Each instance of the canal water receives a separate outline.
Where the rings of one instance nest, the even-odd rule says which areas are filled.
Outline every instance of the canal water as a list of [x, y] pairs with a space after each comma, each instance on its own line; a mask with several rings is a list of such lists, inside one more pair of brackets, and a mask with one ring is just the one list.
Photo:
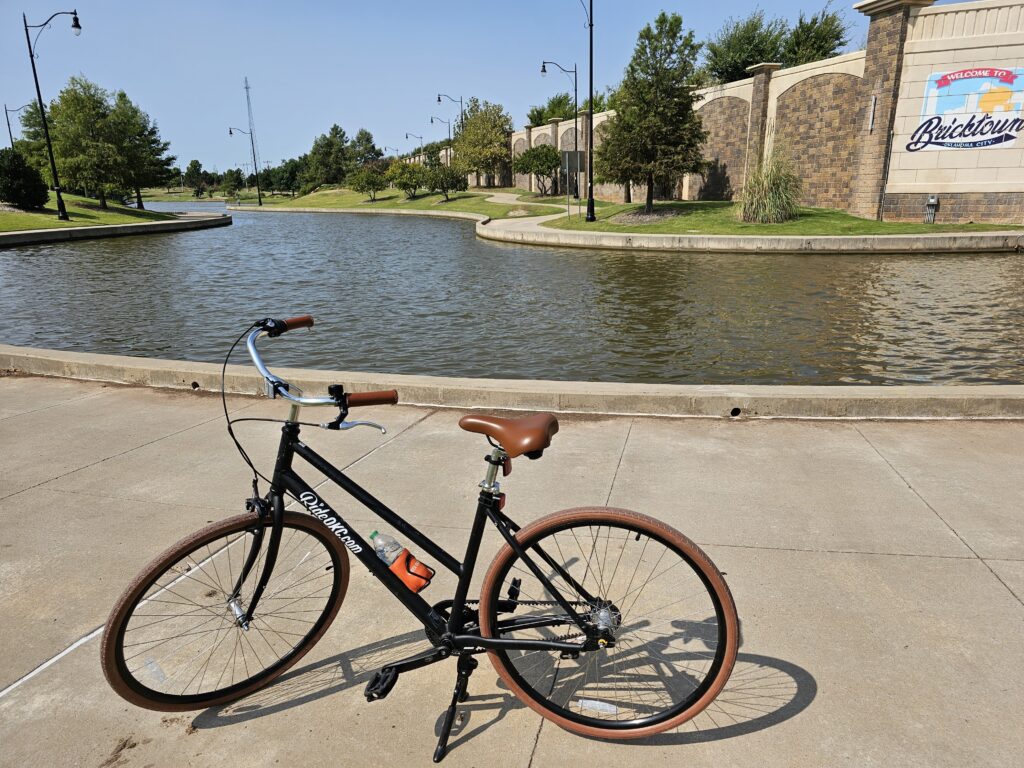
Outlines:
[[[1024, 383], [1024, 256], [756, 256], [594, 251], [504, 245], [476, 239], [470, 222], [415, 217], [235, 212], [234, 226], [194, 232], [0, 249], [0, 310], [5, 343], [79, 351], [220, 362], [233, 339], [255, 318], [311, 313], [317, 327], [264, 345], [269, 363], [327, 369], [455, 376], [664, 383], [856, 384]], [[151, 208], [222, 210], [223, 205], [171, 203]]]

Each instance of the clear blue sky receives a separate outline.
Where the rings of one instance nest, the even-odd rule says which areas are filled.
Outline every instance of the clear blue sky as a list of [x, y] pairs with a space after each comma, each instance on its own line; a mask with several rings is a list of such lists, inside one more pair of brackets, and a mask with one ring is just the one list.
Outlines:
[[[407, 0], [360, 2], [257, 1], [244, 3], [186, 0], [159, 3], [77, 0], [84, 33], [76, 39], [70, 31], [70, 17], [58, 17], [40, 38], [37, 63], [44, 100], [52, 100], [71, 74], [81, 74], [111, 90], [122, 89], [158, 122], [161, 132], [182, 164], [196, 157], [208, 168], [238, 167], [249, 155], [245, 136], [228, 137], [227, 125], [247, 127], [243, 76], [250, 79], [261, 159], [275, 163], [307, 151], [314, 137], [338, 122], [351, 136], [360, 126], [370, 129], [378, 143], [409, 151], [417, 142], [403, 138], [408, 130], [433, 141], [446, 136], [444, 124], [429, 124], [431, 114], [450, 120], [458, 106], [436, 103], [436, 92], [479, 97], [503, 104], [520, 128], [528, 107], [571, 85], [559, 72], [540, 78], [540, 61], [552, 58], [567, 67], [580, 64], [580, 100], [586, 93], [587, 34], [580, 0], [522, 0], [512, 3], [459, 0], [430, 3]], [[678, 12], [700, 40], [720, 27], [727, 16], [742, 16], [760, 5], [773, 15], [794, 19], [801, 9], [812, 12], [822, 6], [820, 0], [788, 0], [763, 4], [744, 0], [729, 3], [595, 0], [595, 89], [617, 83], [634, 47], [637, 32], [663, 9]], [[43, 2], [0, 0], [0, 98], [13, 108], [35, 98], [20, 12], [28, 11], [30, 24], [43, 22], [51, 12], [74, 8]], [[867, 19], [851, 10], [852, 2], [835, 2], [852, 23], [851, 50], [864, 44]]]

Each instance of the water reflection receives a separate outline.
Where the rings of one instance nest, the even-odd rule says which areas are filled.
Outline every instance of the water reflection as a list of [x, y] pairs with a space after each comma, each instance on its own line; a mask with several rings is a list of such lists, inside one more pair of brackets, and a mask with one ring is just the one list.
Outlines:
[[34, 246], [0, 251], [0, 298], [9, 344], [219, 362], [230, 340], [254, 317], [312, 312], [318, 319], [317, 331], [268, 348], [274, 363], [323, 368], [462, 376], [675, 383], [1023, 383], [1024, 262], [1018, 255], [861, 257], [652, 254], [527, 248], [477, 240], [469, 223], [414, 218], [237, 213], [234, 226], [200, 232]]

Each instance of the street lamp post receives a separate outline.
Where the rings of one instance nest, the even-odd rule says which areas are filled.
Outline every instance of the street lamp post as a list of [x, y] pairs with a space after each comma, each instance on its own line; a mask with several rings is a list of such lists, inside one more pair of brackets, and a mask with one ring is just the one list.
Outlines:
[[8, 109], [4, 103], [5, 116], [12, 150], [13, 148], [13, 136], [9, 118], [9, 114], [15, 113], [15, 114], [25, 109], [31, 105], [31, 102], [16, 109]]
[[459, 128], [461, 131], [464, 127], [464, 120], [465, 118], [464, 113], [463, 100], [461, 96], [457, 99], [454, 98], [446, 94], [438, 93], [437, 98], [437, 103], [442, 104], [442, 97], [446, 98], [454, 103], [458, 103], [460, 107], [460, 117]]
[[[593, 188], [593, 150], [594, 136], [593, 115], [594, 93], [593, 58], [593, 0], [589, 0], [589, 9], [584, 5], [589, 29], [589, 92], [588, 115], [588, 168], [587, 173], [588, 191], [586, 222], [596, 222]], [[580, 0], [582, 6], [584, 0]]]
[[390, 147], [386, 145], [382, 145], [382, 151], [386, 152], [390, 150], [391, 151], [395, 152], [396, 154], [400, 151], [398, 148]]
[[[447, 151], [451, 152], [451, 122], [438, 117], [431, 116], [430, 120], [431, 124], [438, 122], [446, 124], [448, 131], [448, 144]], [[446, 151], [446, 154], [448, 161], [445, 165], [450, 165], [450, 156]]]
[[36, 36], [36, 42], [43, 31], [53, 19], [60, 15], [72, 15], [72, 29], [76, 36], [80, 35], [82, 29], [76, 9], [70, 12], [58, 12], [53, 14], [44, 23], [37, 25], [28, 25], [26, 16], [23, 12], [23, 20], [30, 59], [48, 154], [54, 189], [56, 195], [59, 220], [70, 220], [63, 200], [51, 141], [49, 133], [47, 120], [36, 68], [34, 46], [29, 33], [29, 28], [40, 29]]
[[254, 171], [257, 189], [258, 201], [258, 205], [262, 207], [262, 198], [259, 177], [259, 171], [256, 159], [255, 146], [252, 134], [251, 132], [236, 128], [229, 127], [229, 136], [233, 135], [233, 131], [237, 131], [247, 135], [250, 137]]
[[573, 196], [579, 199], [578, 180], [579, 171], [578, 162], [578, 102], [577, 79], [577, 68], [575, 64], [572, 70], [567, 70], [555, 61], [542, 61], [541, 74], [543, 76], [547, 75], [546, 64], [550, 63], [557, 67], [568, 76], [571, 75], [574, 88], [574, 150], [575, 176]]
[[413, 133], [407, 132], [405, 135], [405, 139], [408, 140], [410, 136], [417, 138], [420, 142], [420, 146], [417, 154], [417, 158], [422, 152], [422, 148], [423, 136], [420, 136]]

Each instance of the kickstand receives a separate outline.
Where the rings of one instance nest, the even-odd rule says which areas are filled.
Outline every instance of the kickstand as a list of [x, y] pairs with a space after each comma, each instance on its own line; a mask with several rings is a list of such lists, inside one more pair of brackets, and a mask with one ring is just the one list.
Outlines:
[[433, 758], [434, 763], [440, 763], [447, 753], [448, 740], [453, 726], [458, 703], [465, 702], [469, 678], [479, 663], [476, 659], [469, 655], [460, 655], [458, 659], [457, 679], [451, 702], [443, 720], [437, 746]]

